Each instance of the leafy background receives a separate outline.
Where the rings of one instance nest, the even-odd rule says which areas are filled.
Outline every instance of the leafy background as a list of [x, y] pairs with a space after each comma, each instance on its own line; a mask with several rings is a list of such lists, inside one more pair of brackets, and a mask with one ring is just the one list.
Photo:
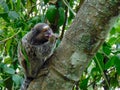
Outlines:
[[[7, 90], [5, 89], [12, 90], [18, 90], [23, 80], [23, 74], [20, 66], [19, 65], [17, 57], [17, 49], [18, 43], [21, 39], [36, 23], [43, 22], [48, 23], [55, 33], [57, 33], [60, 35], [60, 39], [57, 44], [59, 44], [63, 37], [64, 33], [68, 28], [72, 22], [77, 12], [80, 7], [83, 0], [0, 0], [0, 90]], [[104, 90], [119, 88], [120, 86], [120, 19], [119, 17], [112, 27], [110, 32], [105, 42], [100, 49], [94, 58], [92, 59], [87, 68], [80, 78], [80, 80], [75, 86], [72, 90], [79, 90], [79, 88], [82, 90], [94, 90], [98, 89], [99, 90], [103, 88]]]

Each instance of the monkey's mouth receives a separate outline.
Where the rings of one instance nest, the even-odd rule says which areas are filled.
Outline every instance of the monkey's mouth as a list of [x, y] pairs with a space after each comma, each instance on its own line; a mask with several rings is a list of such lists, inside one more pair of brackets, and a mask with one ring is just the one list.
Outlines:
[[45, 34], [45, 37], [50, 38], [52, 35], [53, 34]]

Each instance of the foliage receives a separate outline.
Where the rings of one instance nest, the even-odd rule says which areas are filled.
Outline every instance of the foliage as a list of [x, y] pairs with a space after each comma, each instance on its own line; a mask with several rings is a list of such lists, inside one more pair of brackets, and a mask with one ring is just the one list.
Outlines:
[[[118, 19], [112, 27], [112, 30], [111, 28], [110, 33], [106, 40], [100, 49], [97, 53], [96, 55], [90, 63], [88, 67], [84, 73], [80, 80], [80, 88], [84, 90], [89, 90], [91, 88], [95, 88], [93, 89], [97, 88], [99, 90], [100, 88], [104, 88], [104, 90], [114, 89], [119, 87], [120, 85], [120, 81], [119, 83], [120, 77], [120, 33], [119, 35], [120, 31], [120, 18], [118, 18]], [[83, 86], [84, 83], [84, 88]], [[89, 77], [89, 81], [88, 79]], [[87, 82], [87, 86], [86, 84]]]
[[[75, 15], [77, 12], [81, 4], [80, 5], [80, 0], [0, 0], [0, 51], [0, 89], [2, 90], [7, 88], [9, 90], [18, 90], [20, 87], [21, 83], [23, 80], [23, 74], [19, 65], [17, 57], [17, 47], [20, 40], [36, 23], [43, 22], [47, 23], [50, 25], [54, 32], [59, 33], [60, 37], [61, 40], [65, 32], [73, 20]], [[103, 45], [99, 51], [93, 59], [86, 70], [81, 77], [79, 82], [75, 85], [76, 90], [78, 90], [78, 88], [80, 88], [84, 90], [92, 88], [92, 89], [97, 87], [110, 88], [114, 88], [119, 87], [120, 73], [120, 54], [119, 56], [120, 50], [120, 34], [119, 36], [120, 30], [120, 19], [118, 19], [118, 20], [114, 25], [110, 32], [110, 34]]]

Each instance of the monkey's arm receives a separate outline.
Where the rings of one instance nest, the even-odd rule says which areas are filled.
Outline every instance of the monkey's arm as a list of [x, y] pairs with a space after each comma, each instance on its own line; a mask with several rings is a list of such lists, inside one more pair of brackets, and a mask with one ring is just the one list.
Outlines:
[[54, 36], [50, 37], [49, 41], [38, 47], [37, 48], [36, 52], [37, 54], [35, 55], [39, 55], [37, 57], [43, 56], [41, 57], [45, 59], [44, 60], [48, 59], [53, 53], [54, 50], [56, 46], [56, 38], [57, 40], [56, 36], [52, 35]]

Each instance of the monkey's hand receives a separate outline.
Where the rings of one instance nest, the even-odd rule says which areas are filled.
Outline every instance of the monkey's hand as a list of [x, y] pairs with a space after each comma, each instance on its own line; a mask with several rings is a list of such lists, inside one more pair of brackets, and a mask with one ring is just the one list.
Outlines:
[[50, 43], [55, 43], [56, 39], [58, 39], [59, 36], [57, 34], [53, 34], [49, 39]]

